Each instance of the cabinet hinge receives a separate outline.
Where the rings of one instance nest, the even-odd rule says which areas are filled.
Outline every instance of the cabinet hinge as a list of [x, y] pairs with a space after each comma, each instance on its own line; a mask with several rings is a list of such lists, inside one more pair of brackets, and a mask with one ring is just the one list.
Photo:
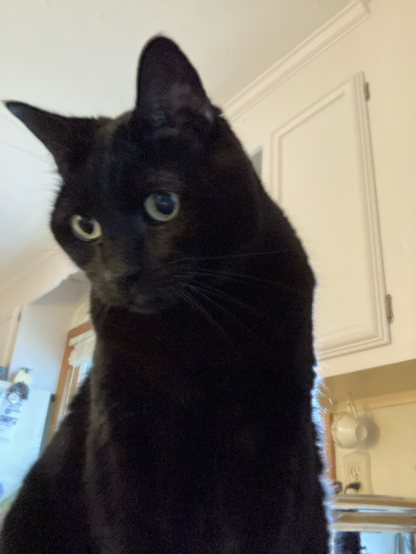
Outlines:
[[386, 314], [388, 322], [391, 324], [394, 322], [393, 301], [393, 299], [391, 295], [387, 294], [385, 298]]
[[365, 82], [363, 86], [365, 100], [366, 98], [367, 102], [370, 98], [370, 86], [368, 82]]

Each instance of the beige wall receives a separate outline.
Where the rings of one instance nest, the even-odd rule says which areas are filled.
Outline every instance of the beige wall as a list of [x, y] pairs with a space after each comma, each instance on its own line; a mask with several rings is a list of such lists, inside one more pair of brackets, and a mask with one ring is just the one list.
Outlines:
[[32, 266], [28, 267], [24, 273], [17, 275], [15, 279], [6, 286], [0, 289], [0, 317], [12, 312], [15, 308], [23, 306], [41, 297], [53, 289], [69, 275], [78, 271], [78, 269], [62, 251], [58, 249], [49, 252], [39, 259], [37, 263]]
[[[359, 410], [359, 415], [368, 426], [369, 430], [369, 437], [365, 451], [371, 455], [371, 469], [373, 493], [380, 495], [402, 496], [416, 498], [416, 401], [414, 402], [371, 409]], [[341, 481], [344, 488], [346, 484], [344, 476], [342, 457], [354, 450], [336, 448], [336, 467], [337, 479]], [[360, 401], [360, 405], [366, 405], [365, 399]]]

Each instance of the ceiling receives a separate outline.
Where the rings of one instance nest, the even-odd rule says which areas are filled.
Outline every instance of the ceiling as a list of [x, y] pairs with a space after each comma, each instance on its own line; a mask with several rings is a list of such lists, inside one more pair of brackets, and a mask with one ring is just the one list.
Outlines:
[[[209, 94], [215, 103], [222, 105], [349, 3], [349, 0], [174, 0], [70, 0], [3, 0], [0, 4], [0, 99], [19, 100], [68, 115], [116, 115], [133, 105], [136, 67], [139, 51], [148, 38], [159, 32], [177, 40], [199, 71]], [[0, 105], [0, 290], [18, 275], [26, 271], [47, 251], [56, 247], [48, 229], [48, 217], [59, 180], [50, 156], [45, 148]]]

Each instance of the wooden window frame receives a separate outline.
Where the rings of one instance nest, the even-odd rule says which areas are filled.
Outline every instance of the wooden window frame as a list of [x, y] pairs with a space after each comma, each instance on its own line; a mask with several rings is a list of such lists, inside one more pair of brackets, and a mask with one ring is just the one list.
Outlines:
[[[54, 435], [58, 423], [59, 415], [61, 411], [62, 403], [64, 399], [63, 396], [68, 373], [72, 368], [69, 363], [69, 359], [74, 346], [69, 343], [74, 338], [85, 333], [93, 328], [91, 322], [88, 321], [70, 330], [68, 333], [65, 345], [62, 363], [57, 386], [53, 411], [52, 413], [48, 436], [49, 440]], [[71, 388], [76, 387], [77, 379], [73, 379], [73, 384]], [[79, 367], [74, 369], [77, 378], [79, 370]], [[75, 389], [70, 391], [74, 393]]]

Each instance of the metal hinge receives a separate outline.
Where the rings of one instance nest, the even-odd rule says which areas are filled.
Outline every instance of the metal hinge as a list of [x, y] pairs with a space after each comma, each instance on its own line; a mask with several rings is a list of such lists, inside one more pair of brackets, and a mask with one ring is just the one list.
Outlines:
[[370, 98], [370, 86], [368, 82], [365, 82], [363, 86], [365, 100], [366, 98], [367, 102]]
[[385, 298], [386, 314], [388, 322], [391, 324], [394, 322], [393, 301], [393, 299], [391, 295], [387, 294]]

